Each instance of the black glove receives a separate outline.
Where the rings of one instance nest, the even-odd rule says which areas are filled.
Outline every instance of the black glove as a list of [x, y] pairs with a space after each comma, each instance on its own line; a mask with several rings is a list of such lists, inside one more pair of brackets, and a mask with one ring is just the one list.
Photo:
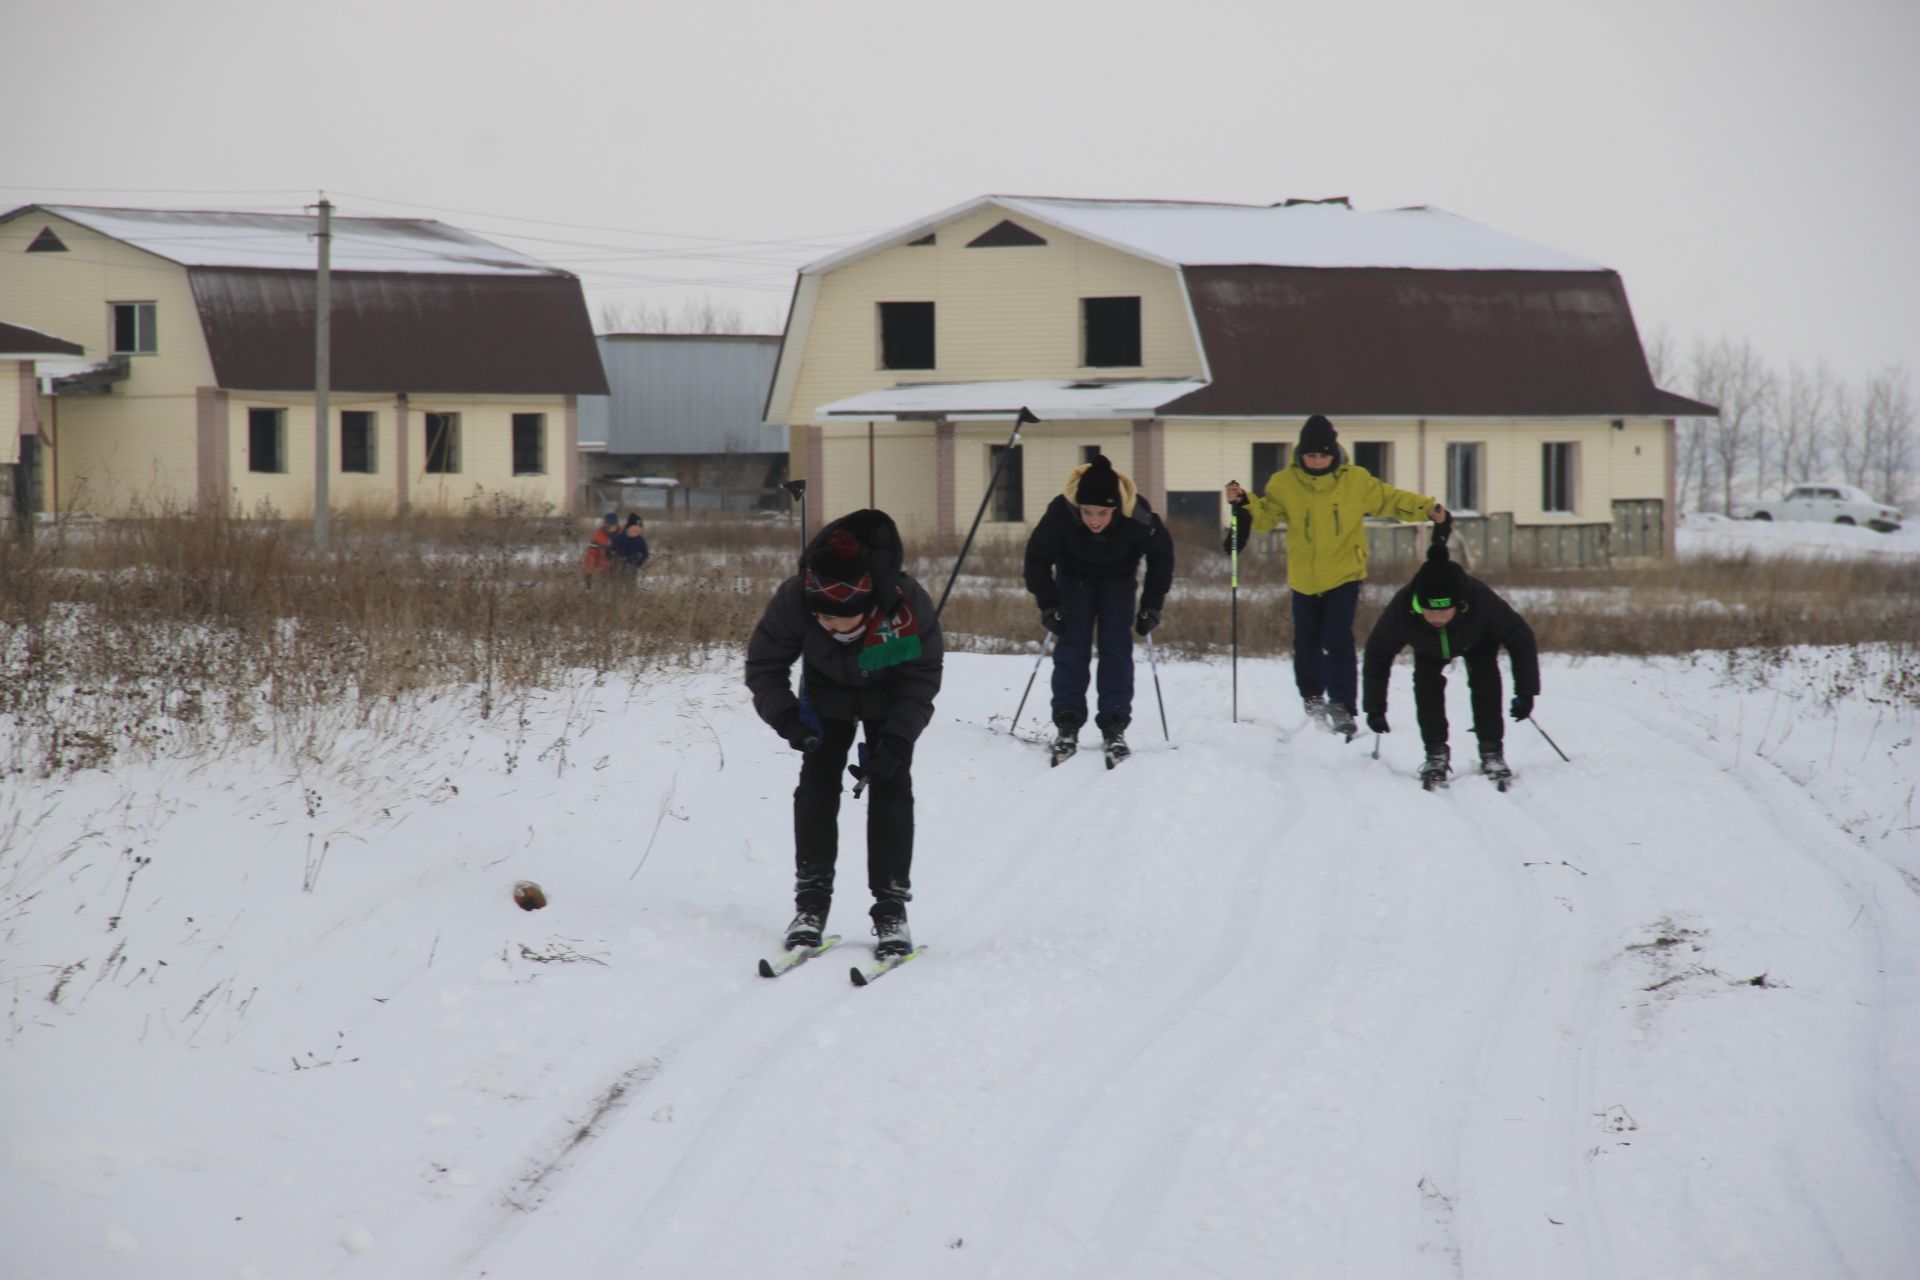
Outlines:
[[1529, 694], [1516, 694], [1511, 701], [1510, 708], [1512, 718], [1516, 721], [1523, 721], [1529, 719], [1534, 703], [1534, 696]]
[[1064, 628], [1064, 615], [1060, 606], [1040, 609], [1040, 620], [1044, 628], [1056, 636], [1063, 634]]
[[1377, 734], [1388, 734], [1390, 730], [1384, 711], [1371, 711], [1366, 714], [1366, 722], [1369, 729]]
[[821, 739], [803, 721], [798, 710], [790, 708], [775, 720], [773, 727], [789, 744], [793, 749], [804, 754], [810, 754], [822, 746]]
[[1161, 622], [1161, 611], [1157, 608], [1141, 608], [1138, 613], [1135, 622], [1135, 630], [1137, 635], [1144, 637], [1150, 634]]
[[890, 780], [898, 773], [905, 761], [910, 750], [909, 744], [895, 735], [886, 734], [881, 736], [875, 747], [869, 752], [865, 767], [865, 773], [868, 778], [881, 781]]
[[1244, 549], [1251, 531], [1252, 515], [1243, 502], [1235, 505], [1233, 511], [1233, 524], [1223, 540], [1223, 551], [1231, 553], [1237, 548]]

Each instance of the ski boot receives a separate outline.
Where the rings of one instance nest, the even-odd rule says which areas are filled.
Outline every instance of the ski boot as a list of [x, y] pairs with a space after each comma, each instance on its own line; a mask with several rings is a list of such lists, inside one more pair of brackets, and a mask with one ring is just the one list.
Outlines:
[[1480, 770], [1502, 793], [1508, 789], [1515, 775], [1505, 760], [1501, 750], [1496, 748], [1491, 750], [1483, 749], [1480, 756]]
[[1330, 707], [1324, 695], [1315, 694], [1303, 697], [1303, 706], [1309, 723], [1328, 726], [1330, 718]]
[[827, 912], [823, 909], [800, 908], [787, 929], [784, 946], [789, 950], [812, 949], [821, 945]]
[[1078, 733], [1084, 722], [1084, 717], [1065, 712], [1055, 717], [1055, 735], [1049, 745], [1052, 766], [1057, 766], [1076, 753], [1078, 746]]
[[1419, 779], [1423, 788], [1428, 791], [1447, 788], [1450, 771], [1450, 751], [1444, 746], [1437, 749], [1429, 749], [1426, 759], [1419, 772]]
[[1328, 724], [1332, 732], [1342, 736], [1345, 741], [1352, 742], [1358, 731], [1354, 709], [1344, 704], [1335, 702], [1326, 704]]
[[877, 939], [875, 951], [876, 959], [887, 960], [904, 956], [914, 950], [904, 904], [896, 899], [876, 902], [870, 913], [873, 921], [872, 930]]
[[1117, 715], [1102, 715], [1095, 718], [1103, 737], [1103, 745], [1106, 767], [1110, 769], [1130, 757], [1131, 752], [1123, 734], [1130, 722], [1130, 717]]

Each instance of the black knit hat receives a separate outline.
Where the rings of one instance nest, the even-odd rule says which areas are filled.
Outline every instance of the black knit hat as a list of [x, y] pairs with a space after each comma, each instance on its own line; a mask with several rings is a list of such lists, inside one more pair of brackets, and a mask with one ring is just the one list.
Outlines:
[[1118, 476], [1108, 458], [1097, 454], [1081, 473], [1077, 486], [1075, 500], [1079, 505], [1117, 507], [1121, 504], [1121, 493]]
[[1430, 609], [1458, 608], [1463, 602], [1466, 588], [1466, 574], [1450, 560], [1446, 542], [1437, 536], [1428, 550], [1426, 561], [1412, 578], [1412, 607], [1417, 614]]
[[1308, 418], [1301, 429], [1296, 452], [1301, 453], [1311, 452], [1337, 454], [1337, 433], [1332, 423], [1323, 415], [1315, 414]]
[[832, 530], [808, 555], [804, 575], [804, 587], [808, 607], [812, 612], [841, 616], [856, 616], [868, 612], [873, 602], [875, 583], [871, 550], [849, 529]]

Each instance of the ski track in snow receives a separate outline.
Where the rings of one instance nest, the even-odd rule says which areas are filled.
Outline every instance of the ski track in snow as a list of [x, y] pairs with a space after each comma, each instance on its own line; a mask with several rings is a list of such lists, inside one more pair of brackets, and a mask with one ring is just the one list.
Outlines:
[[[1622, 912], [1609, 871], [1620, 839], [1662, 837], [1621, 810], [1583, 813], [1580, 785], [1510, 725], [1509, 752], [1531, 762], [1514, 790], [1502, 796], [1474, 772], [1470, 736], [1454, 726], [1461, 768], [1449, 790], [1420, 798], [1432, 825], [1408, 830], [1405, 805], [1375, 805], [1381, 789], [1413, 786], [1401, 739], [1376, 763], [1364, 748], [1291, 722], [1220, 730], [1256, 768], [1186, 771], [1166, 795], [1161, 743], [1136, 733], [1136, 757], [1109, 776], [1091, 753], [1050, 771], [1030, 749], [1010, 769], [969, 763], [968, 786], [1048, 789], [1060, 835], [1029, 831], [1030, 805], [968, 812], [966, 848], [983, 855], [928, 957], [955, 967], [896, 980], [847, 1004], [837, 964], [810, 965], [665, 1051], [659, 1091], [675, 1080], [708, 1082], [683, 1108], [706, 1116], [637, 1170], [617, 1138], [602, 1142], [568, 1184], [566, 1214], [519, 1226], [524, 1249], [479, 1255], [489, 1274], [520, 1274], [547, 1252], [546, 1230], [620, 1222], [594, 1251], [595, 1272], [650, 1276], [743, 1274], [785, 1252], [794, 1274], [893, 1274], [925, 1265], [930, 1242], [912, 1207], [978, 1200], [979, 1166], [943, 1163], [930, 1144], [903, 1133], [911, 1195], [878, 1168], [848, 1179], [781, 1156], [828, 1074], [860, 1060], [902, 1058], [850, 1029], [808, 1042], [807, 1028], [891, 1017], [924, 1027], [938, 987], [969, 988], [967, 1003], [1018, 1007], [1021, 991], [1077, 994], [1042, 1010], [1059, 1028], [1025, 1046], [1018, 1069], [991, 1082], [991, 1129], [1015, 1142], [991, 1177], [1000, 1188], [954, 1226], [946, 1274], [963, 1277], [1233, 1275], [1248, 1257], [1289, 1258], [1300, 1275], [1635, 1275], [1609, 1242], [1633, 1223], [1609, 1219], [1594, 1156], [1607, 1113], [1596, 1092], [1596, 1061], [1618, 991], [1609, 967], [1645, 922]], [[1630, 765], [1699, 768], [1700, 747], [1678, 723], [1651, 727], [1600, 701], [1561, 709]], [[1858, 1274], [1813, 1190], [1818, 1171], [1798, 1156], [1781, 1165], [1824, 1239], [1801, 1260], [1835, 1274]], [[1705, 806], [1805, 821], [1806, 803], [1714, 771], [1704, 789], [1731, 793]], [[725, 1201], [728, 1188], [777, 1188], [798, 1210], [777, 1215], [797, 1253], [768, 1247], [765, 1206], [749, 1193], [723, 1219], [692, 1228], [697, 1207]], [[1216, 1184], [1266, 1184], [1271, 1215], [1229, 1221], [1211, 1210]], [[839, 1222], [863, 1185], [874, 1197], [837, 1257], [821, 1256], [808, 1220]], [[1124, 918], [1084, 950], [1072, 944], [1074, 910], [1088, 902]], [[1125, 920], [1141, 924], [1156, 963], [1126, 977]], [[1087, 827], [1128, 843], [1105, 868], [1088, 857]], [[923, 817], [919, 867], [954, 852]], [[1346, 1223], [1318, 1240], [1296, 1226], [1303, 1214]], [[1435, 862], [1425, 844], [1476, 851], [1470, 862]], [[1907, 1168], [1884, 1211], [1917, 1199]], [[1454, 945], [1461, 932], [1506, 937], [1493, 947]], [[859, 1099], [827, 1092], [826, 1105], [855, 1118]], [[1404, 1145], [1368, 1142], [1378, 1128], [1409, 1135]], [[1220, 815], [1193, 826], [1168, 815]]]
[[[833, 1277], [1411, 1277], [1849, 1276], [1869, 1280], [1920, 1273], [1920, 1034], [1920, 892], [1848, 834], [1780, 757], [1792, 731], [1727, 719], [1729, 703], [1676, 696], [1673, 667], [1614, 665], [1605, 681], [1551, 663], [1543, 708], [1575, 763], [1563, 764], [1529, 724], [1506, 726], [1517, 783], [1503, 795], [1477, 774], [1460, 679], [1449, 695], [1457, 773], [1447, 791], [1420, 791], [1409, 670], [1397, 667], [1382, 758], [1304, 722], [1280, 663], [1242, 663], [1239, 725], [1206, 718], [1227, 704], [1228, 672], [1216, 664], [1162, 664], [1176, 741], [1163, 743], [1143, 666], [1133, 759], [1109, 772], [1091, 749], [1051, 770], [1042, 748], [994, 730], [987, 708], [1013, 705], [1032, 661], [958, 656], [921, 754], [913, 926], [927, 956], [860, 992], [845, 971], [868, 957], [862, 801], [843, 798], [838, 949], [772, 981], [752, 971], [785, 919], [791, 755], [770, 743], [724, 675], [696, 673], [668, 697], [708, 712], [645, 764], [659, 785], [621, 799], [635, 838], [607, 859], [615, 920], [644, 900], [649, 919], [627, 943], [574, 939], [621, 962], [608, 970], [542, 971], [503, 1005], [496, 993], [530, 966], [393, 969], [375, 1015], [338, 1013], [358, 1037], [434, 1010], [524, 1014], [541, 1056], [484, 1125], [419, 1150], [480, 1176], [411, 1199], [328, 1190], [314, 1216], [368, 1224], [326, 1272], [344, 1276]], [[402, 861], [389, 886], [302, 935], [315, 951], [369, 937], [435, 888]], [[542, 1022], [532, 1007], [591, 977], [605, 1017]], [[424, 1089], [380, 1113], [393, 1121], [441, 1096]], [[490, 1064], [469, 1058], [421, 1069], [476, 1075]], [[473, 904], [437, 902], [449, 922]]]

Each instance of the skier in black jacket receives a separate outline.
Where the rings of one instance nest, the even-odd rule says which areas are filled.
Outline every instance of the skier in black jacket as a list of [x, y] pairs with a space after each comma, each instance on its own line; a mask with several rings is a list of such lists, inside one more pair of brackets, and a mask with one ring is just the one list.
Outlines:
[[[1131, 631], [1145, 637], [1158, 625], [1175, 566], [1171, 535], [1126, 475], [1116, 471], [1107, 457], [1098, 455], [1089, 463], [1074, 469], [1033, 530], [1025, 552], [1024, 577], [1040, 611], [1042, 624], [1057, 637], [1052, 678], [1052, 715], [1057, 730], [1053, 748], [1056, 763], [1072, 752], [1088, 715], [1087, 690], [1097, 628], [1099, 658], [1096, 719], [1112, 759], [1129, 754], [1123, 735], [1130, 721], [1134, 682]], [[1146, 563], [1145, 581], [1135, 610], [1136, 573], [1143, 558]]]
[[1416, 714], [1427, 755], [1419, 778], [1426, 786], [1442, 785], [1451, 769], [1445, 704], [1446, 670], [1455, 656], [1464, 660], [1482, 772], [1503, 786], [1513, 775], [1503, 757], [1502, 684], [1497, 659], [1501, 646], [1507, 648], [1515, 689], [1509, 712], [1516, 721], [1528, 719], [1540, 688], [1537, 648], [1531, 627], [1502, 597], [1453, 563], [1446, 548], [1452, 522], [1436, 526], [1427, 558], [1410, 583], [1395, 594], [1373, 627], [1365, 646], [1363, 673], [1363, 707], [1369, 729], [1387, 734], [1388, 680], [1393, 661], [1403, 646], [1413, 649]]
[[[818, 947], [831, 904], [837, 856], [841, 774], [858, 728], [865, 728], [858, 764], [850, 771], [871, 786], [867, 823], [868, 882], [875, 901], [870, 913], [881, 960], [908, 953], [913, 949], [906, 918], [915, 830], [911, 769], [915, 743], [930, 721], [942, 677], [944, 643], [926, 590], [903, 570], [903, 548], [894, 520], [879, 510], [860, 510], [824, 526], [802, 555], [799, 572], [776, 589], [749, 641], [744, 675], [757, 713], [803, 756], [794, 802], [796, 914], [785, 937], [788, 949]], [[790, 670], [801, 660], [800, 693], [790, 686]]]

